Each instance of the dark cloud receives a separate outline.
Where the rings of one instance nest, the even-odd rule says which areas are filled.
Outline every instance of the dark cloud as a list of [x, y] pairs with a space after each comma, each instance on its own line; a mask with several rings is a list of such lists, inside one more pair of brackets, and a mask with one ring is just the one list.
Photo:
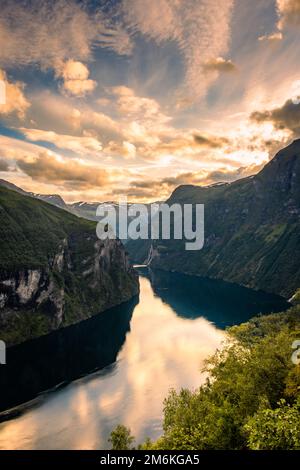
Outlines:
[[194, 136], [194, 140], [199, 146], [211, 148], [219, 148], [229, 144], [230, 143], [229, 139], [228, 139], [224, 137], [212, 136], [208, 136], [196, 134]]
[[213, 72], [217, 71], [218, 72], [231, 73], [236, 71], [237, 69], [235, 65], [231, 60], [227, 60], [220, 57], [218, 58], [212, 59], [206, 62], [203, 66], [204, 73], [205, 72]]
[[295, 135], [299, 135], [300, 131], [300, 103], [296, 100], [287, 100], [282, 107], [278, 107], [270, 110], [259, 111], [251, 113], [251, 119], [257, 122], [263, 122], [267, 121], [272, 122], [274, 126], [278, 129], [288, 129], [292, 131]]
[[121, 194], [125, 194], [129, 197], [136, 198], [146, 198], [150, 200], [162, 200], [166, 199], [173, 190], [178, 186], [184, 184], [190, 184], [200, 182], [199, 177], [197, 177], [198, 173], [187, 172], [178, 175], [174, 177], [170, 177], [164, 178], [160, 180], [152, 180], [132, 181], [129, 187], [120, 191], [116, 189], [116, 193]]
[[61, 161], [52, 156], [42, 153], [44, 154], [39, 154], [37, 158], [33, 160], [22, 160], [18, 161], [18, 165], [21, 170], [36, 180], [48, 183], [62, 184], [76, 189], [85, 188], [102, 187], [108, 183], [108, 173], [104, 170], [87, 166], [73, 160], [65, 161]]
[[158, 190], [163, 187], [175, 187], [182, 184], [186, 184], [200, 180], [199, 179], [199, 173], [188, 172], [184, 173], [178, 175], [174, 177], [169, 177], [156, 181], [152, 180], [142, 181], [132, 181], [130, 187], [133, 188], [144, 189], [148, 190], [153, 190], [153, 188], [157, 188]]
[[7, 161], [1, 158], [0, 159], [0, 171], [5, 172], [9, 171], [9, 166]]
[[213, 171], [207, 175], [206, 180], [208, 184], [232, 182], [238, 179], [246, 177], [256, 173], [260, 170], [263, 165], [255, 166], [254, 165], [249, 167], [241, 167], [237, 169], [232, 171], [224, 169]]

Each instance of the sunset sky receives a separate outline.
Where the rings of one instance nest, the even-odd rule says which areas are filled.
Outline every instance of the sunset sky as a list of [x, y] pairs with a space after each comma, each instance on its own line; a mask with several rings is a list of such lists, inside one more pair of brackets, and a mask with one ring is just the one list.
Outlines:
[[108, 0], [104, 1], [46, 0], [0, 0], [0, 79], [5, 82], [6, 102], [0, 106], [0, 177], [31, 191], [43, 193], [58, 193], [67, 201], [96, 201], [115, 200], [126, 194], [131, 201], [151, 201], [166, 199], [177, 185], [188, 183], [206, 185], [221, 181], [228, 182], [257, 172], [281, 146], [300, 135], [300, 0]]

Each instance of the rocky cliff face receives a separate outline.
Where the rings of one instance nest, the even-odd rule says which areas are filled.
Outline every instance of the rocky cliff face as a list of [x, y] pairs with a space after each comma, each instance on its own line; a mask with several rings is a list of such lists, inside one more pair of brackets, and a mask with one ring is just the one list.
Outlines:
[[[95, 224], [81, 220], [39, 201], [33, 201], [28, 198], [7, 190], [0, 190], [0, 211], [2, 230], [0, 237], [2, 256], [0, 267], [0, 337], [9, 344], [15, 344], [82, 320], [128, 300], [139, 292], [138, 278], [130, 264], [120, 240], [100, 240], [96, 238]], [[36, 227], [35, 223], [39, 218], [41, 223], [52, 220], [49, 229], [40, 225]], [[29, 216], [24, 216], [24, 209], [29, 209]], [[21, 203], [23, 212], [18, 211]], [[30, 248], [24, 244], [30, 241]], [[15, 238], [15, 246], [10, 242]], [[23, 254], [19, 249], [23, 244]], [[37, 229], [41, 232], [37, 238]], [[13, 212], [10, 206], [14, 207]]]

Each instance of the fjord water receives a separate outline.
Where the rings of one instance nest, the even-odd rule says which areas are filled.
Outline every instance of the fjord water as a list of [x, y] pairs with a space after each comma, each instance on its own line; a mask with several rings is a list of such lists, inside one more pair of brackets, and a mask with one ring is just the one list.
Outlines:
[[26, 403], [1, 416], [3, 421], [0, 425], [0, 449], [104, 449], [109, 447], [107, 440], [112, 429], [119, 423], [129, 426], [139, 442], [147, 437], [156, 438], [161, 432], [163, 400], [171, 387], [178, 389], [182, 387], [197, 388], [206, 378], [201, 370], [205, 359], [220, 346], [226, 335], [224, 328], [229, 325], [240, 323], [258, 313], [285, 310], [289, 304], [280, 297], [266, 294], [223, 282], [158, 271], [153, 272], [140, 268], [140, 297], [81, 323], [10, 349], [7, 353], [7, 365], [0, 368], [0, 411]]

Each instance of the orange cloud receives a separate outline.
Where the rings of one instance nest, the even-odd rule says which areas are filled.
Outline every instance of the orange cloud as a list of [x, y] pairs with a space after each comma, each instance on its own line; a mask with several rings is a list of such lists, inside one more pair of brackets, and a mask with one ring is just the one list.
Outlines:
[[229, 169], [225, 167], [212, 171], [205, 169], [197, 171], [185, 172], [179, 173], [173, 177], [172, 176], [163, 178], [157, 180], [147, 179], [132, 181], [128, 187], [121, 192], [126, 194], [133, 199], [149, 201], [150, 200], [166, 200], [171, 193], [180, 185], [192, 185], [207, 186], [219, 183], [229, 183], [241, 178], [245, 178], [254, 174], [261, 170], [265, 163], [265, 162], [257, 165], [253, 164], [246, 167], [241, 167], [234, 169]]
[[89, 71], [87, 67], [81, 62], [72, 60], [69, 60], [64, 63], [59, 64], [56, 68], [57, 77], [63, 77], [63, 90], [66, 92], [76, 96], [84, 96], [88, 93], [92, 92], [95, 88], [97, 86], [97, 82], [88, 78], [89, 76]]
[[221, 148], [225, 146], [230, 144], [230, 140], [228, 139], [229, 138], [210, 135], [203, 135], [195, 134], [194, 137], [194, 141], [200, 146], [210, 148]]
[[38, 129], [34, 129], [20, 128], [20, 131], [30, 140], [34, 142], [41, 141], [49, 142], [55, 145], [59, 148], [66, 149], [70, 150], [81, 155], [84, 155], [88, 153], [97, 154], [102, 150], [102, 145], [99, 140], [92, 136], [76, 136], [60, 134], [52, 131], [46, 131]]
[[16, 113], [19, 118], [24, 118], [26, 112], [30, 105], [23, 92], [24, 88], [24, 83], [20, 82], [11, 83], [8, 79], [6, 73], [0, 69], [0, 80], [3, 82], [5, 91], [4, 96], [4, 103], [0, 103], [0, 114], [7, 115], [12, 113]]
[[126, 55], [132, 51], [132, 42], [127, 32], [118, 24], [113, 23], [98, 7], [91, 14], [87, 7], [87, 2], [78, 2], [74, 0], [45, 0], [38, 2], [20, 2], [16, 0], [1, 0], [0, 43], [6, 46], [0, 48], [0, 63], [10, 66], [17, 64], [29, 65], [36, 64], [44, 69], [55, 68], [58, 62], [64, 62], [71, 58], [82, 61], [86, 61], [92, 58], [92, 51], [95, 44], [113, 50], [119, 54]]
[[0, 172], [5, 172], [9, 171], [9, 166], [8, 162], [4, 159], [1, 158], [0, 161]]
[[221, 57], [216, 57], [218, 58], [211, 59], [205, 62], [202, 67], [205, 72], [222, 72], [227, 73], [234, 72], [237, 70], [235, 65], [231, 60], [227, 60]]
[[279, 16], [278, 28], [281, 30], [290, 25], [295, 26], [300, 26], [300, 0], [277, 0], [277, 8]]
[[126, 22], [133, 34], [139, 32], [160, 44], [170, 40], [176, 42], [183, 56], [186, 66], [186, 90], [192, 90], [194, 99], [198, 99], [204, 95], [209, 85], [214, 81], [218, 74], [201, 74], [204, 64], [213, 57], [219, 57], [227, 53], [230, 37], [230, 23], [233, 6], [233, 0], [186, 0], [162, 0], [158, 1], [148, 0], [123, 0], [123, 9]]
[[109, 176], [106, 170], [93, 167], [74, 160], [59, 160], [54, 156], [44, 152], [32, 159], [18, 160], [18, 167], [29, 176], [38, 181], [55, 183], [59, 185], [63, 184], [69, 187], [81, 189], [84, 188], [101, 187], [109, 183]]
[[299, 136], [300, 132], [300, 97], [288, 100], [280, 107], [278, 107], [268, 110], [252, 112], [251, 119], [259, 123], [267, 121], [271, 122], [275, 128], [280, 129], [287, 129], [293, 132], [294, 135]]
[[258, 40], [261, 41], [277, 42], [282, 40], [283, 38], [283, 36], [281, 32], [276, 32], [269, 35], [264, 35], [259, 37]]
[[114, 155], [123, 157], [126, 159], [130, 160], [135, 159], [136, 155], [136, 149], [135, 145], [127, 141], [124, 141], [121, 143], [110, 141], [107, 146], [103, 149], [104, 153], [110, 155]]

